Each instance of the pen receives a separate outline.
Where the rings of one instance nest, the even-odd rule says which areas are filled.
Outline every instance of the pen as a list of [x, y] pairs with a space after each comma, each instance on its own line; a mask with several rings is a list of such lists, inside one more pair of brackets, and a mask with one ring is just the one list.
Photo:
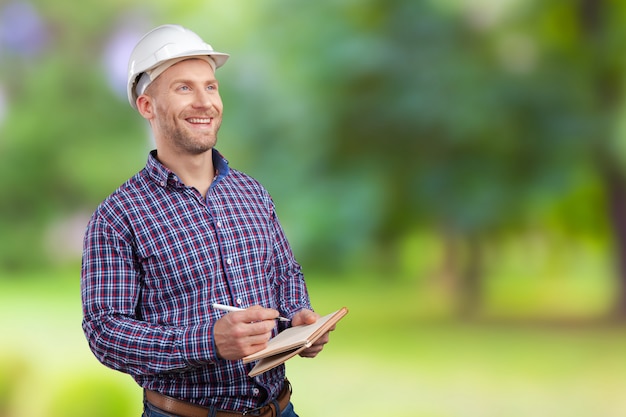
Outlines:
[[[220, 310], [231, 312], [241, 311], [245, 309], [217, 303], [213, 303], [212, 306], [214, 308]], [[280, 321], [289, 322], [290, 320], [284, 317], [277, 317], [276, 319]]]

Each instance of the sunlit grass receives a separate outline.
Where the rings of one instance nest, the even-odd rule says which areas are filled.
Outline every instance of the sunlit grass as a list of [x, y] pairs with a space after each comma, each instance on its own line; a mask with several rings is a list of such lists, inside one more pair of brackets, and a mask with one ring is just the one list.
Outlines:
[[[608, 326], [564, 327], [548, 325], [512, 325], [457, 321], [438, 315], [429, 320], [427, 295], [416, 282], [398, 281], [388, 285], [371, 277], [336, 277], [309, 275], [309, 286], [314, 305], [321, 314], [346, 305], [351, 311], [339, 324], [324, 352], [316, 359], [293, 358], [288, 364], [288, 374], [294, 386], [294, 404], [302, 417], [395, 415], [401, 417], [511, 417], [546, 416], [555, 417], [621, 416], [626, 404], [624, 397], [626, 366], [623, 356], [626, 345], [626, 333], [620, 328]], [[108, 369], [98, 363], [89, 351], [80, 326], [80, 302], [77, 272], [62, 271], [57, 274], [3, 281], [0, 290], [2, 338], [0, 344], [0, 414], [15, 417], [139, 416], [141, 412], [141, 393], [130, 377]], [[31, 392], [37, 392], [37, 401], [33, 401]]]

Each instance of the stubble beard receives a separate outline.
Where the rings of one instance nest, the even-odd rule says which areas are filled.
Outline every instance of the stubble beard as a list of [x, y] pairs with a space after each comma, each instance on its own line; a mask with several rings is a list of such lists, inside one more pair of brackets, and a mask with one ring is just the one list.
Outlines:
[[[219, 129], [219, 124], [212, 132], [200, 133], [194, 134], [186, 131], [183, 127], [179, 126], [175, 123], [164, 125], [164, 132], [174, 146], [180, 151], [187, 154], [196, 155], [202, 154], [212, 149], [217, 144], [217, 133]], [[216, 123], [216, 119], [214, 118], [212, 123]]]

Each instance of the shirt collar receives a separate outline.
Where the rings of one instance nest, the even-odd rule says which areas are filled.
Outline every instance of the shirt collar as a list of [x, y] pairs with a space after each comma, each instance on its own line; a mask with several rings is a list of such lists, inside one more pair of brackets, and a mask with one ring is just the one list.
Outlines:
[[[170, 181], [173, 185], [180, 186], [185, 186], [176, 175], [176, 174], [159, 162], [156, 156], [158, 151], [152, 150], [149, 155], [146, 165], [146, 170], [151, 179], [164, 188]], [[212, 187], [228, 175], [230, 169], [227, 161], [216, 149], [212, 149], [212, 155], [214, 167], [217, 171], [218, 174], [211, 186]]]
[[216, 149], [213, 149], [212, 158], [214, 167], [217, 173], [218, 174], [213, 183], [217, 183], [228, 175], [230, 169], [228, 164], [228, 160], [223, 157]]

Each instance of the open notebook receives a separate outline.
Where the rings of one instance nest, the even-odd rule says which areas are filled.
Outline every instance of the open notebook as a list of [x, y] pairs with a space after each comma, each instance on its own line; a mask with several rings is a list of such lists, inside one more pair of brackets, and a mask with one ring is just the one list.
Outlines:
[[348, 309], [344, 307], [336, 311], [320, 318], [314, 324], [297, 326], [286, 329], [270, 340], [265, 348], [260, 351], [243, 358], [243, 363], [247, 363], [257, 360], [259, 361], [253, 368], [248, 376], [255, 376], [275, 367], [286, 361], [312, 345], [316, 340], [327, 332], [340, 320], [348, 313]]

